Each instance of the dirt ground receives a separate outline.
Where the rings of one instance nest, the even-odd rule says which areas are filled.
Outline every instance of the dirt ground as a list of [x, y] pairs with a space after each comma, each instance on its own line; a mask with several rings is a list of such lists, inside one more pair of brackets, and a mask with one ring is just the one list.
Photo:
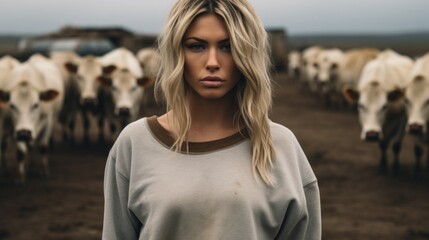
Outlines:
[[[388, 239], [392, 240], [407, 239], [429, 239], [429, 172], [423, 172], [421, 179], [416, 179], [413, 174], [414, 160], [411, 138], [407, 136], [404, 141], [404, 146], [401, 156], [401, 167], [399, 175], [395, 177], [390, 174], [381, 174], [377, 171], [378, 161], [378, 149], [376, 145], [361, 142], [359, 138], [360, 126], [355, 112], [339, 112], [326, 109], [317, 98], [299, 90], [298, 85], [287, 81], [284, 75], [280, 74], [276, 76], [275, 103], [271, 119], [290, 128], [296, 135], [308, 157], [319, 182], [321, 196], [323, 227], [323, 239]], [[51, 154], [51, 174], [50, 178], [30, 177], [25, 186], [15, 186], [11, 176], [0, 176], [0, 239], [100, 239], [101, 235], [103, 207], [103, 174], [109, 146], [87, 145], [79, 145], [73, 148], [56, 143]], [[9, 168], [14, 169], [13, 161], [9, 160]], [[8, 156], [13, 156], [13, 151], [10, 147]], [[158, 111], [148, 111], [149, 116]]]

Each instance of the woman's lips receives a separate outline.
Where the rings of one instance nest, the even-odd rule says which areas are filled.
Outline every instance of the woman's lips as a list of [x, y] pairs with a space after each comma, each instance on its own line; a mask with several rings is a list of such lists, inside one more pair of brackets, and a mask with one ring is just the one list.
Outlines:
[[225, 80], [221, 78], [217, 77], [206, 77], [201, 80], [201, 81], [204, 86], [209, 87], [218, 87], [222, 85]]

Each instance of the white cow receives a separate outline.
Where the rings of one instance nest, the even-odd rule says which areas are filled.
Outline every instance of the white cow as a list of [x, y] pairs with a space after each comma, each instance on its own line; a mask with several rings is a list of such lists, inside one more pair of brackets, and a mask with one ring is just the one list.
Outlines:
[[298, 51], [291, 51], [288, 55], [288, 78], [291, 80], [295, 81], [300, 79], [301, 77], [301, 53]]
[[63, 140], [65, 141], [70, 140], [73, 144], [74, 140], [74, 134], [76, 116], [78, 109], [78, 99], [79, 99], [77, 82], [74, 78], [74, 74], [71, 74], [70, 67], [74, 66], [80, 62], [80, 56], [72, 51], [54, 51], [50, 53], [50, 58], [57, 66], [60, 70], [63, 79], [64, 85], [64, 102], [62, 110], [60, 114], [60, 121], [62, 125], [63, 135]]
[[106, 104], [108, 113], [110, 121], [114, 119], [119, 120], [121, 127], [123, 127], [130, 122], [138, 119], [140, 107], [142, 100], [144, 90], [144, 86], [148, 83], [147, 79], [143, 78], [143, 72], [139, 62], [135, 55], [130, 51], [124, 48], [118, 48], [104, 55], [101, 59], [105, 68], [110, 70], [104, 72], [108, 74], [108, 78], [103, 78], [103, 85], [110, 87], [111, 90], [106, 102], [112, 101], [112, 106], [108, 106], [111, 104]]
[[381, 152], [380, 165], [380, 171], [387, 171], [387, 159], [386, 152], [390, 142], [393, 142], [394, 161], [393, 170], [395, 175], [399, 168], [399, 155], [404, 134], [407, 115], [403, 96], [403, 89], [405, 89], [407, 77], [412, 67], [413, 62], [410, 58], [401, 55], [391, 50], [386, 50], [379, 54], [377, 58], [369, 62], [364, 68], [356, 90], [352, 88], [347, 88], [344, 93], [346, 98], [358, 103], [359, 115], [359, 119], [362, 126], [361, 139], [370, 142], [379, 142]]
[[318, 80], [321, 85], [321, 90], [326, 102], [328, 106], [332, 106], [341, 107], [346, 105], [345, 100], [342, 95], [342, 91], [344, 87], [356, 88], [359, 79], [363, 68], [369, 61], [375, 59], [379, 52], [379, 49], [365, 48], [360, 48], [358, 49], [352, 49], [344, 52], [338, 49], [333, 49], [323, 50], [319, 55], [317, 64], [318, 70]]
[[143, 102], [145, 106], [149, 106], [153, 105], [155, 99], [154, 96], [154, 84], [158, 74], [160, 67], [160, 58], [159, 54], [155, 48], [150, 47], [141, 49], [137, 53], [137, 57], [140, 62], [141, 66], [143, 70], [143, 77], [147, 82], [145, 85], [144, 91]]
[[305, 84], [309, 86], [311, 92], [316, 93], [318, 92], [317, 79], [317, 75], [318, 71], [317, 67], [317, 63], [318, 56], [322, 50], [322, 48], [318, 46], [314, 46], [308, 48], [303, 51], [302, 56], [302, 80]]
[[0, 92], [0, 100], [3, 104], [7, 103], [10, 109], [14, 131], [14, 136], [17, 142], [17, 153], [19, 182], [25, 182], [26, 164], [26, 160], [28, 156], [29, 147], [37, 141], [42, 158], [43, 170], [44, 175], [49, 175], [49, 171], [47, 151], [52, 133], [54, 124], [56, 122], [62, 106], [64, 93], [64, 86], [61, 74], [58, 68], [48, 59], [38, 54], [31, 57], [28, 61], [13, 68], [4, 87]]
[[[408, 120], [406, 128], [407, 131], [414, 136], [415, 144], [415, 158], [416, 156], [415, 174], [419, 176], [421, 158], [423, 154], [423, 149], [425, 145], [428, 146], [429, 136], [428, 126], [429, 122], [429, 52], [427, 54], [417, 59], [410, 74], [408, 85], [405, 93], [407, 109], [408, 109]], [[427, 169], [429, 172], [429, 155], [427, 155], [427, 162], [428, 164]]]
[[344, 54], [342, 50], [335, 48], [333, 49], [325, 49], [321, 51], [318, 55], [314, 66], [317, 70], [317, 74], [316, 79], [318, 83], [320, 92], [327, 106], [330, 107], [334, 104], [335, 101], [338, 102], [338, 97], [341, 92], [337, 89], [339, 73], [339, 67], [344, 58]]
[[89, 143], [90, 118], [90, 114], [98, 117], [99, 137], [99, 143], [104, 140], [103, 130], [105, 113], [103, 90], [100, 85], [103, 81], [105, 69], [100, 59], [94, 56], [86, 56], [81, 58], [78, 62], [67, 62], [65, 65], [69, 73], [73, 76], [73, 80], [77, 89], [77, 103], [82, 114], [83, 125], [84, 127], [84, 143]]
[[[0, 101], [0, 167], [5, 173], [7, 170], [6, 161], [5, 157], [6, 143], [8, 136], [11, 135], [10, 128], [11, 130], [10, 123], [10, 112], [6, 104], [5, 104]], [[3, 89], [5, 84], [7, 83], [10, 72], [17, 66], [20, 64], [19, 61], [12, 57], [8, 55], [0, 58], [0, 91]], [[0, 99], [7, 96], [2, 96], [0, 92]]]

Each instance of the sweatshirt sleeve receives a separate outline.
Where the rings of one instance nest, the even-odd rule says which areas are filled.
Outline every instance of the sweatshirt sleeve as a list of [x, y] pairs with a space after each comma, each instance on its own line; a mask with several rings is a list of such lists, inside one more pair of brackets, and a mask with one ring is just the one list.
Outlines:
[[119, 172], [116, 166], [116, 160], [114, 155], [111, 151], [107, 160], [104, 179], [104, 213], [102, 237], [103, 240], [112, 240], [121, 239], [119, 240], [138, 239], [141, 224], [132, 212], [128, 209], [129, 184], [129, 180], [124, 175]]
[[305, 193], [306, 201], [308, 216], [308, 222], [307, 227], [305, 231], [305, 238], [303, 239], [310, 240], [318, 240], [322, 238], [321, 235], [322, 227], [320, 199], [319, 188], [316, 180], [311, 183], [306, 185], [304, 189]]

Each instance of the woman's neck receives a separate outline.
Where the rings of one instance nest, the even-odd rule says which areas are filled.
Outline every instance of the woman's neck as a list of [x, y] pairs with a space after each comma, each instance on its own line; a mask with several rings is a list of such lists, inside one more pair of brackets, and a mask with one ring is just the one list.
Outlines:
[[[189, 105], [191, 118], [191, 126], [188, 134], [187, 141], [194, 142], [202, 142], [216, 140], [230, 136], [236, 133], [239, 129], [234, 119], [237, 110], [234, 101], [226, 99], [200, 99], [197, 101], [193, 100], [189, 101]], [[171, 132], [173, 128], [171, 124], [174, 119], [174, 113], [171, 111], [158, 119], [161, 125], [166, 129]]]

